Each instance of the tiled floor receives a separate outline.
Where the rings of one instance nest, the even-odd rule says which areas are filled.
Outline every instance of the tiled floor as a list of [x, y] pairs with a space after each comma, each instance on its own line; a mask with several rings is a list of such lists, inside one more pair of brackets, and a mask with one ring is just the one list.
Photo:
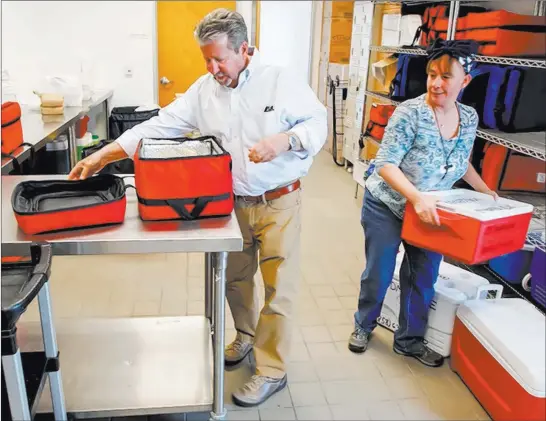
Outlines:
[[[243, 410], [231, 404], [230, 392], [251, 376], [248, 362], [226, 373], [226, 399], [229, 409], [228, 418], [235, 420], [418, 420], [479, 420], [490, 419], [457, 376], [451, 372], [447, 364], [438, 369], [427, 368], [412, 360], [392, 354], [392, 333], [378, 327], [368, 350], [364, 355], [351, 354], [346, 345], [356, 304], [360, 274], [363, 268], [363, 238], [359, 221], [362, 192], [354, 199], [355, 185], [350, 174], [335, 166], [330, 155], [321, 153], [304, 183], [302, 250], [302, 282], [300, 288], [289, 368], [289, 386], [258, 408]], [[51, 284], [55, 318], [67, 318], [86, 316], [110, 317], [203, 314], [203, 258], [199, 255], [159, 254], [155, 255], [123, 256], [55, 257]], [[227, 340], [234, 338], [233, 322], [228, 312], [227, 323]], [[167, 421], [183, 420], [184, 416], [160, 416], [153, 419]], [[25, 315], [25, 319], [37, 319], [37, 308], [33, 307]], [[192, 414], [187, 419], [207, 419]]]

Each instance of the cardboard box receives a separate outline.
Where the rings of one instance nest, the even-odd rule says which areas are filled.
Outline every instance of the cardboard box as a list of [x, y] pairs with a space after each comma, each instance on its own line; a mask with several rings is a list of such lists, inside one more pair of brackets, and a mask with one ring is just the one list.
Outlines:
[[331, 63], [348, 64], [350, 63], [349, 49], [345, 48], [332, 48], [330, 51], [329, 60]]
[[335, 80], [337, 76], [342, 81], [349, 80], [349, 66], [344, 64], [333, 63], [329, 63], [328, 69], [328, 73], [333, 80]]
[[380, 147], [380, 143], [376, 142], [373, 138], [367, 137], [365, 139], [364, 145], [365, 143], [364, 152], [364, 158], [369, 161], [375, 158], [378, 152]]
[[355, 2], [353, 1], [332, 1], [332, 11], [331, 16], [334, 18], [338, 18], [349, 19], [352, 23]]
[[397, 64], [398, 60], [395, 56], [390, 56], [372, 64], [372, 74], [378, 84], [376, 89], [378, 92], [389, 93], [391, 83], [395, 76], [397, 71]]
[[329, 61], [330, 63], [349, 64], [350, 60], [351, 48], [352, 26], [352, 19], [346, 19], [332, 18], [330, 32], [330, 48]]
[[355, 154], [355, 158], [353, 164], [353, 180], [358, 183], [361, 187], [365, 187], [364, 176], [369, 166], [367, 163], [359, 159], [358, 160], [357, 154]]
[[400, 23], [401, 15], [397, 14], [385, 14], [382, 21], [382, 25], [381, 46], [398, 46], [400, 39]]

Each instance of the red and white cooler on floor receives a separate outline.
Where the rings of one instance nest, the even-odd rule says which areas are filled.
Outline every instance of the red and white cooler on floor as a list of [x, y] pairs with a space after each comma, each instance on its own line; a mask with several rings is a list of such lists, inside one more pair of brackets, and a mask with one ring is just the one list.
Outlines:
[[[442, 262], [439, 269], [439, 275], [435, 287], [435, 295], [430, 307], [428, 323], [425, 338], [429, 347], [443, 356], [448, 357], [451, 351], [452, 334], [457, 310], [460, 305], [470, 299], [476, 299], [485, 298], [492, 290], [497, 298], [502, 294], [503, 287], [499, 285], [492, 285], [485, 278], [448, 263]], [[377, 320], [378, 324], [395, 332], [399, 328], [400, 296], [400, 288], [399, 273], [404, 254], [402, 250], [397, 256], [394, 276], [384, 300], [380, 315]]]
[[427, 224], [421, 221], [410, 203], [407, 204], [402, 229], [402, 238], [412, 245], [436, 252], [467, 264], [473, 264], [482, 263], [492, 258], [519, 250], [524, 246], [526, 236], [532, 216], [533, 206], [522, 202], [501, 198], [496, 202], [488, 195], [465, 189], [453, 189], [455, 190], [429, 192], [425, 193], [439, 198], [437, 205], [441, 226]]
[[545, 359], [546, 353], [546, 331], [545, 316], [530, 303], [520, 298], [508, 298], [504, 299], [468, 301], [459, 307], [454, 330], [451, 357], [451, 367], [461, 378], [494, 421], [513, 420], [544, 420], [546, 413]]

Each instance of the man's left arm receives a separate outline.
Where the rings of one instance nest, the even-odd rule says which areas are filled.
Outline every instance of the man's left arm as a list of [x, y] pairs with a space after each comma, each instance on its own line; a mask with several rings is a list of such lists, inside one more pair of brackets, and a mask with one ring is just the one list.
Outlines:
[[[301, 79], [297, 78], [288, 71], [283, 71], [279, 77], [279, 102], [283, 107], [282, 121], [287, 123], [291, 128], [288, 130], [289, 134], [293, 134], [297, 143], [301, 144], [302, 154], [299, 155], [304, 158], [308, 155], [312, 157], [318, 153], [326, 142], [328, 126], [327, 121], [327, 112], [325, 106], [320, 102], [308, 83]], [[292, 150], [297, 153], [299, 149], [292, 147]]]
[[314, 156], [320, 151], [326, 141], [327, 135], [327, 115], [326, 108], [320, 102], [311, 88], [304, 80], [299, 80], [284, 69], [278, 77], [276, 106], [282, 107], [281, 122], [290, 127], [287, 131], [264, 139], [253, 147], [249, 155], [252, 162], [268, 162], [280, 154], [288, 151], [296, 154], [303, 159]]

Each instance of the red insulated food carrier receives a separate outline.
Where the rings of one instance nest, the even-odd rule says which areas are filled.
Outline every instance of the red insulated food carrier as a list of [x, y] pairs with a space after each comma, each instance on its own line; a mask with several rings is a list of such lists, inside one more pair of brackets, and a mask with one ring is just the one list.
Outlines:
[[16, 186], [11, 197], [13, 211], [19, 227], [25, 234], [32, 235], [65, 230], [69, 230], [110, 225], [123, 223], [126, 210], [126, 189], [122, 178], [107, 174], [100, 174], [83, 180], [70, 181], [66, 180], [59, 180], [23, 181]]
[[140, 218], [147, 221], [170, 220], [192, 220], [230, 215], [234, 207], [231, 166], [233, 166], [230, 155], [212, 135], [195, 138], [186, 137], [174, 139], [142, 139], [134, 156], [135, 172], [135, 185], [138, 198], [138, 207]]
[[407, 202], [402, 230], [402, 238], [412, 245], [433, 251], [470, 265], [484, 262], [492, 258], [519, 250], [523, 247], [532, 216], [533, 206], [513, 200], [501, 198], [496, 201], [489, 195], [465, 189], [453, 189], [455, 190], [430, 192], [424, 193], [439, 197], [437, 208], [441, 225], [437, 226], [425, 223], [420, 220], [414, 209], [413, 205]]
[[545, 317], [532, 303], [520, 298], [500, 298], [502, 299], [469, 300], [459, 306], [455, 321], [451, 353], [451, 369], [456, 372], [493, 420], [498, 421], [524, 420], [529, 421], [544, 421], [546, 412], [545, 327]]

